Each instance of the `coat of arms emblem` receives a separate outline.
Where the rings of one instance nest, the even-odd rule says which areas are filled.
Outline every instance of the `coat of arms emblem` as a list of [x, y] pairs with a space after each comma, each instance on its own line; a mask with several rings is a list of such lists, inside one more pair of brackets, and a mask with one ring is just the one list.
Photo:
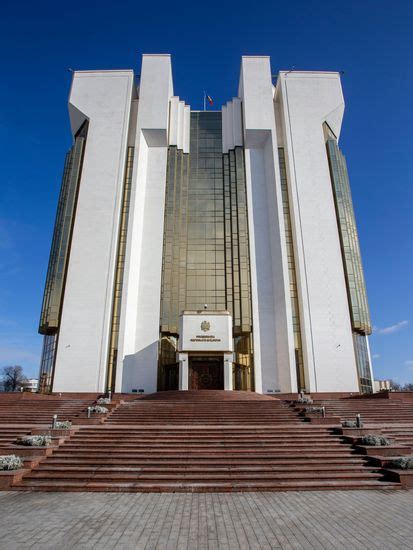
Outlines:
[[203, 321], [201, 324], [201, 330], [205, 332], [209, 331], [210, 329], [210, 322], [206, 321]]

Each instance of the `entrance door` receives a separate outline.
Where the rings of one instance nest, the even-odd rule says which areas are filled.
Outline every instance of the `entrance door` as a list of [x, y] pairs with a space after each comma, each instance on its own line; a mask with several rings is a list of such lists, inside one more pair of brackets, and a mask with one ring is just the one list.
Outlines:
[[209, 359], [201, 358], [200, 359], [194, 358], [190, 360], [189, 379], [189, 389], [196, 390], [220, 390], [224, 389], [223, 363], [221, 358], [213, 358]]

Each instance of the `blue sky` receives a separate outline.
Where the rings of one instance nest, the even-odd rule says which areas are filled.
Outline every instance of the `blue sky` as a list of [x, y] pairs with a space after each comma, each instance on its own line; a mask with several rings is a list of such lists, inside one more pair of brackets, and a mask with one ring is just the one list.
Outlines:
[[0, 365], [22, 364], [28, 374], [37, 374], [41, 343], [37, 328], [64, 155], [71, 143], [67, 110], [70, 75], [66, 68], [83, 69], [133, 68], [139, 74], [141, 53], [172, 53], [175, 92], [195, 109], [201, 108], [204, 88], [218, 107], [237, 92], [241, 54], [266, 54], [272, 57], [272, 69], [337, 70], [344, 71], [343, 81], [346, 109], [340, 144], [347, 158], [358, 225], [373, 323], [376, 328], [371, 340], [376, 378], [391, 377], [401, 382], [413, 381], [412, 216], [412, 54], [413, 3], [409, 1], [325, 1], [187, 2], [89, 2], [7, 1], [2, 2], [0, 42], [2, 54], [2, 85], [0, 89], [0, 149], [1, 153], [0, 216]]

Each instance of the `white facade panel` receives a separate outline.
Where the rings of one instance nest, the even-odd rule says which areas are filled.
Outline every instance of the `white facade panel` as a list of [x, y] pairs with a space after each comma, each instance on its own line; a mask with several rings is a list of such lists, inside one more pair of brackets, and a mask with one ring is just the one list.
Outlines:
[[105, 387], [108, 335], [111, 313], [114, 270], [118, 233], [119, 211], [123, 185], [130, 111], [132, 97], [133, 71], [86, 71], [74, 73], [69, 105], [75, 128], [81, 123], [80, 112], [89, 121], [89, 125], [78, 199], [60, 328], [54, 383], [54, 391], [103, 391]]
[[327, 121], [335, 133], [339, 134], [344, 104], [339, 75], [335, 73], [282, 72], [279, 77], [277, 89], [277, 101], [283, 105], [281, 110], [286, 151], [290, 189], [291, 212], [293, 221], [298, 285], [301, 310], [302, 338], [311, 391], [358, 391], [358, 382], [349, 310], [336, 216], [322, 123]]
[[254, 341], [254, 364], [256, 376], [256, 391], [279, 391], [288, 392], [296, 390], [296, 381], [289, 288], [281, 194], [273, 97], [273, 90], [269, 57], [243, 57], [239, 93], [243, 104], [244, 138], [251, 259], [253, 323]]
[[[264, 56], [242, 57], [239, 94], [222, 108], [222, 145], [224, 154], [236, 147], [244, 146], [252, 306], [255, 385], [256, 392], [295, 392], [298, 388], [287, 250], [278, 148], [283, 147], [285, 156], [305, 373], [307, 390], [314, 392], [358, 392], [358, 377], [341, 249], [323, 128], [326, 121], [338, 139], [345, 107], [338, 73], [281, 72], [274, 88], [269, 58]], [[138, 98], [132, 71], [82, 71], [74, 74], [69, 104], [72, 129], [75, 134], [86, 119], [89, 123], [60, 324], [53, 391], [105, 391], [119, 227], [127, 147], [134, 146], [134, 153], [123, 282], [116, 370], [116, 392], [143, 390], [148, 394], [157, 390], [164, 218], [168, 148], [171, 144], [189, 154], [191, 108], [173, 94], [172, 75], [170, 55], [143, 55]], [[225, 389], [232, 389], [232, 317], [228, 314], [189, 312], [182, 317], [178, 357], [181, 389], [188, 388], [188, 352], [225, 352]]]
[[137, 387], [151, 393], [157, 390], [157, 372], [163, 236], [166, 174], [168, 141], [169, 118], [170, 108], [176, 109], [176, 141], [183, 140], [183, 132], [178, 127], [183, 124], [184, 115], [183, 104], [174, 100], [171, 107], [169, 102], [173, 96], [171, 64], [169, 54], [143, 57], [141, 76], [132, 191], [129, 218], [123, 294], [116, 380], [116, 390], [128, 392]]

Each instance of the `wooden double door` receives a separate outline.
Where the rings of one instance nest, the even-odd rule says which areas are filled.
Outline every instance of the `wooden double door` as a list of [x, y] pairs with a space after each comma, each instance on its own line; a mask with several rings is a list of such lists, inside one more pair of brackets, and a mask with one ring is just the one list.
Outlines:
[[189, 389], [194, 390], [220, 390], [224, 389], [223, 358], [217, 357], [211, 358], [190, 358], [189, 365]]

